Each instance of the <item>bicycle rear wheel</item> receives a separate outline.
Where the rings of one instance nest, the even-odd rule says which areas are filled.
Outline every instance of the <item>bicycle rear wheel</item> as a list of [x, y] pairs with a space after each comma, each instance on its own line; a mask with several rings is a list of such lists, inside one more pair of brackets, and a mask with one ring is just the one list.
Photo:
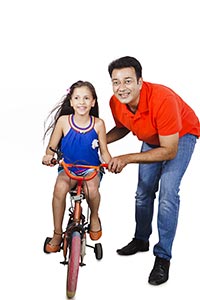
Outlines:
[[67, 296], [69, 299], [73, 298], [76, 292], [77, 283], [78, 277], [79, 268], [81, 252], [81, 237], [79, 232], [78, 231], [74, 231], [76, 232], [73, 232], [72, 237], [70, 250], [68, 266], [67, 279], [67, 283], [66, 288]]

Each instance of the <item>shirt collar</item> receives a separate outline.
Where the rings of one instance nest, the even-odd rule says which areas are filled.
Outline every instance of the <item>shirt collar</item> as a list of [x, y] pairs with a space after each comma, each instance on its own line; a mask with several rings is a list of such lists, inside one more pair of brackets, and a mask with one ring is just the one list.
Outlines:
[[137, 112], [143, 113], [149, 111], [148, 102], [148, 87], [146, 83], [144, 81], [143, 83], [142, 88], [140, 92], [140, 96], [138, 108]]

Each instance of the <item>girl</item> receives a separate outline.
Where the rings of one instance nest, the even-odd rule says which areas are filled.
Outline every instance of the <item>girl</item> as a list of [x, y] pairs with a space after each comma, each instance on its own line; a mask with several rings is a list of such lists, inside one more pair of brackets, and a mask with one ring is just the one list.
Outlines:
[[[91, 83], [86, 81], [78, 81], [71, 86], [67, 94], [58, 106], [53, 109], [49, 116], [56, 111], [54, 118], [44, 134], [44, 139], [50, 130], [52, 131], [45, 155], [42, 160], [43, 164], [48, 166], [52, 166], [51, 161], [55, 154], [50, 150], [50, 146], [54, 149], [60, 148], [66, 163], [74, 163], [92, 165], [99, 165], [101, 162], [98, 153], [98, 148], [104, 162], [107, 163], [110, 161], [111, 157], [107, 147], [106, 138], [106, 131], [104, 121], [98, 117], [98, 106], [97, 97], [95, 89]], [[67, 193], [76, 185], [76, 181], [69, 178], [61, 167], [59, 171], [54, 188], [52, 204], [53, 208], [54, 232], [52, 239], [46, 246], [45, 252], [59, 252], [62, 239], [62, 224], [66, 205], [65, 201]], [[100, 175], [87, 182], [87, 186], [84, 190], [89, 207], [91, 211], [90, 218], [90, 229], [89, 233], [92, 240], [98, 240], [102, 234], [101, 222], [98, 216], [98, 212], [100, 201], [99, 185], [100, 181]], [[80, 170], [73, 169], [72, 171], [78, 175], [86, 175], [92, 170], [84, 169]]]

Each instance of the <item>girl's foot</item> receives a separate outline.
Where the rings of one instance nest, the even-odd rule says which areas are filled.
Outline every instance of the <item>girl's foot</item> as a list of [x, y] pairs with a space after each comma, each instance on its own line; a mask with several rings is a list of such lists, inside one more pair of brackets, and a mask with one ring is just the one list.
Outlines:
[[99, 218], [95, 218], [97, 219], [91, 217], [90, 221], [90, 225], [89, 234], [91, 239], [94, 240], [98, 240], [102, 235], [102, 231], [101, 222]]
[[50, 245], [54, 245], [55, 246], [60, 245], [62, 241], [62, 237], [63, 233], [62, 232], [58, 232], [54, 231], [54, 234], [50, 242]]
[[45, 252], [48, 253], [52, 253], [59, 252], [61, 247], [61, 244], [63, 239], [62, 238], [62, 234], [64, 233], [60, 233], [55, 231], [54, 232], [53, 238], [47, 238], [47, 242], [45, 246]]

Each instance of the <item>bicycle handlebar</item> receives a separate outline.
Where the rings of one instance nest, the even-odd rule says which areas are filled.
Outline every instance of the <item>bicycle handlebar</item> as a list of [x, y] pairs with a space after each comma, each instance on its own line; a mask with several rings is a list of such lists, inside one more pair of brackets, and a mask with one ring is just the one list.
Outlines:
[[[107, 168], [108, 166], [108, 164], [100, 164], [99, 166], [95, 166], [72, 164], [68, 164], [63, 161], [60, 162], [61, 165], [64, 169], [67, 175], [72, 179], [82, 181], [82, 180], [87, 181], [91, 180], [92, 179], [97, 175], [100, 170], [101, 167], [103, 167]], [[95, 171], [93, 172], [90, 173], [92, 174], [87, 174], [87, 176], [80, 176], [72, 174], [69, 169], [70, 167], [74, 167], [81, 168], [91, 169]]]
[[[108, 168], [108, 164], [106, 164], [104, 163], [97, 166], [87, 165], [77, 164], [69, 163], [65, 163], [63, 160], [58, 162], [54, 157], [51, 162], [52, 164], [59, 163], [63, 168], [66, 174], [72, 179], [80, 181], [85, 180], [83, 181], [88, 181], [92, 179], [97, 175], [100, 170], [101, 166], [102, 167]], [[95, 171], [90, 173], [87, 177], [85, 176], [81, 176], [72, 174], [69, 169], [69, 168], [73, 167], [80, 168], [91, 169]]]
[[[72, 179], [80, 181], [88, 181], [92, 179], [97, 175], [101, 168], [102, 167], [108, 168], [108, 164], [103, 163], [97, 166], [89, 165], [76, 164], [70, 163], [66, 163], [62, 160], [60, 161], [56, 160], [58, 159], [52, 158], [51, 162], [53, 165], [60, 164], [63, 168], [66, 174]], [[85, 176], [81, 176], [72, 174], [69, 169], [69, 168], [73, 167], [80, 168], [91, 169], [95, 171], [90, 173], [87, 177]]]
[[[58, 150], [54, 150], [54, 149], [50, 147], [50, 150], [55, 153], [57, 154], [57, 160], [56, 158], [52, 158], [51, 163], [52, 164], [54, 165], [59, 164], [62, 166], [66, 174], [72, 179], [79, 181], [88, 181], [92, 179], [97, 175], [100, 170], [101, 166], [102, 167], [108, 168], [108, 164], [103, 163], [97, 166], [89, 165], [78, 164], [72, 163], [66, 163], [62, 160], [62, 153]], [[69, 168], [73, 167], [80, 168], [90, 169], [94, 170], [94, 172], [90, 172], [92, 173], [87, 176], [81, 176], [72, 174], [69, 169]]]

